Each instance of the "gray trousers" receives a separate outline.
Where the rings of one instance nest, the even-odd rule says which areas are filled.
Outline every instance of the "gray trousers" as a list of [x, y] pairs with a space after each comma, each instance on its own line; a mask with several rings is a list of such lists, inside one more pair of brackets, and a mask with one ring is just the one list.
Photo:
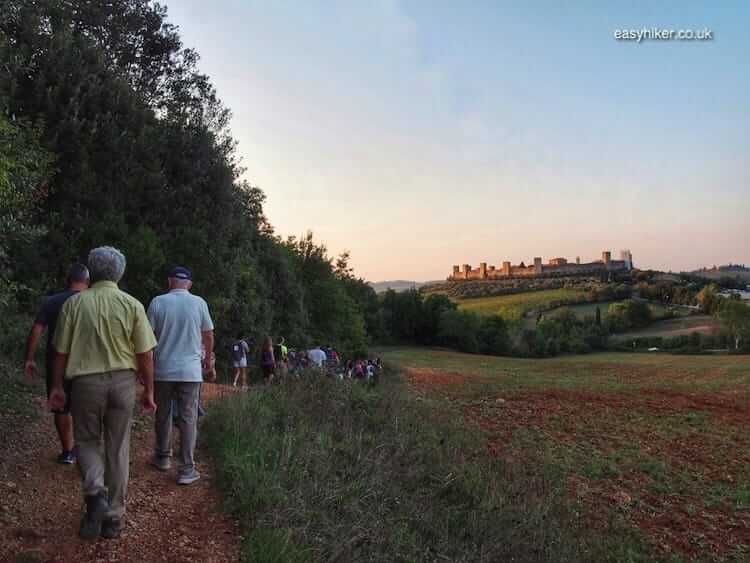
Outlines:
[[201, 383], [197, 382], [177, 382], [155, 381], [155, 401], [157, 405], [155, 420], [155, 431], [156, 437], [155, 454], [159, 457], [172, 457], [172, 400], [176, 400], [177, 412], [177, 422], [180, 432], [180, 448], [178, 472], [182, 474], [189, 474], [194, 468], [194, 453], [197, 436], [198, 403]]
[[130, 433], [136, 394], [136, 376], [133, 370], [124, 370], [80, 376], [73, 379], [71, 408], [75, 441], [78, 448], [78, 465], [82, 480], [82, 490], [85, 497], [103, 492], [108, 494], [110, 506], [109, 518], [120, 518], [124, 517], [129, 474]]

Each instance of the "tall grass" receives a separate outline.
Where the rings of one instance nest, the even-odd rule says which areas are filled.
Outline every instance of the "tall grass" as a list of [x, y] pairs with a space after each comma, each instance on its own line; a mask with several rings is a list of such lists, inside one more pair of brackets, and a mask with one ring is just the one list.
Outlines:
[[411, 394], [395, 374], [388, 374], [382, 386], [372, 388], [313, 376], [233, 397], [213, 407], [203, 430], [217, 462], [218, 479], [230, 507], [244, 525], [243, 559], [254, 562], [309, 561], [590, 561], [637, 559], [637, 550], [619, 539], [616, 548], [594, 539], [578, 526], [574, 512], [567, 507], [562, 479], [550, 466], [503, 462], [486, 455], [482, 438], [459, 422], [452, 410]]

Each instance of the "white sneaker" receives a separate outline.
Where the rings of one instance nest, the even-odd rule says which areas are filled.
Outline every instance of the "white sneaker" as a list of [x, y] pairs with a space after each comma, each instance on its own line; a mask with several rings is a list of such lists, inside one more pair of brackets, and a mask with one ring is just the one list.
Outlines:
[[177, 485], [189, 485], [195, 482], [201, 478], [200, 474], [194, 469], [188, 473], [184, 474], [180, 474], [177, 479]]
[[150, 460], [150, 464], [154, 467], [163, 472], [165, 472], [169, 470], [171, 466], [171, 462], [169, 457], [162, 457], [155, 455], [153, 455]]

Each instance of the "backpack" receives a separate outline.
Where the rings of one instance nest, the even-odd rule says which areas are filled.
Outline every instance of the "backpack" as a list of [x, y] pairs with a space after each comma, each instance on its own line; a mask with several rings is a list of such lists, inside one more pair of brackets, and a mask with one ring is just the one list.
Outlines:
[[246, 354], [242, 345], [242, 341], [237, 341], [239, 342], [234, 343], [232, 347], [232, 356], [234, 361], [239, 362], [244, 358]]

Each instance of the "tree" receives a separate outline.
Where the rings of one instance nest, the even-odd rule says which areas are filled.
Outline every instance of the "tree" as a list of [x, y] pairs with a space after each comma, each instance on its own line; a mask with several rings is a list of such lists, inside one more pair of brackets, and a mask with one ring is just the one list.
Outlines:
[[469, 311], [453, 310], [447, 310], [442, 313], [440, 321], [440, 327], [438, 338], [440, 344], [467, 353], [478, 353], [480, 349], [478, 335], [481, 324], [481, 319], [477, 314]]
[[[0, 253], [22, 267], [7, 274], [19, 279], [35, 280], [37, 293], [46, 288], [48, 277], [60, 278], [71, 260], [84, 260], [91, 247], [107, 243], [122, 248], [129, 260], [122, 286], [145, 302], [162, 290], [168, 267], [179, 263], [192, 269], [196, 288], [209, 302], [217, 325], [217, 348], [223, 348], [238, 335], [285, 335], [292, 345], [304, 346], [314, 340], [339, 346], [343, 351], [360, 352], [367, 342], [367, 332], [381, 326], [376, 296], [363, 280], [354, 277], [345, 252], [334, 264], [323, 245], [315, 243], [311, 232], [300, 239], [279, 240], [263, 213], [264, 192], [241, 179], [243, 173], [228, 126], [230, 116], [207, 77], [198, 71], [198, 54], [183, 47], [176, 26], [166, 21], [166, 8], [148, 0], [93, 2], [86, 0], [7, 0], [0, 11], [0, 100], [3, 112], [25, 123], [41, 124], [35, 129], [0, 122], [3, 143], [0, 167], [2, 177], [3, 225]], [[24, 232], [44, 236], [35, 246], [9, 243]], [[24, 149], [5, 159], [7, 147]], [[54, 155], [57, 166], [53, 171], [49, 165]]]
[[750, 306], [735, 300], [724, 300], [717, 313], [723, 331], [732, 339], [735, 351], [743, 348], [750, 348]]
[[26, 124], [13, 124], [4, 115], [0, 114], [0, 280], [7, 280], [13, 276], [15, 270], [11, 258], [21, 245], [28, 245], [38, 239], [43, 233], [43, 228], [32, 225], [32, 219], [35, 211], [42, 203], [46, 195], [46, 183], [51, 172], [52, 156], [41, 147], [39, 140], [39, 130]]
[[629, 300], [610, 304], [607, 313], [607, 320], [610, 327], [613, 331], [625, 330], [630, 328], [647, 326], [652, 321], [652, 313], [648, 304], [639, 301]]
[[696, 300], [702, 311], [706, 314], [715, 314], [719, 308], [722, 299], [719, 294], [719, 288], [716, 284], [712, 283], [703, 288], [696, 296]]
[[440, 324], [443, 313], [447, 311], [455, 311], [458, 307], [446, 295], [440, 294], [430, 294], [422, 301], [417, 339], [420, 344], [431, 345], [438, 343], [438, 336], [440, 329]]
[[510, 346], [510, 339], [506, 322], [501, 316], [493, 315], [482, 318], [478, 331], [477, 336], [479, 347], [479, 351], [484, 354], [493, 355], [502, 355], [508, 353]]

